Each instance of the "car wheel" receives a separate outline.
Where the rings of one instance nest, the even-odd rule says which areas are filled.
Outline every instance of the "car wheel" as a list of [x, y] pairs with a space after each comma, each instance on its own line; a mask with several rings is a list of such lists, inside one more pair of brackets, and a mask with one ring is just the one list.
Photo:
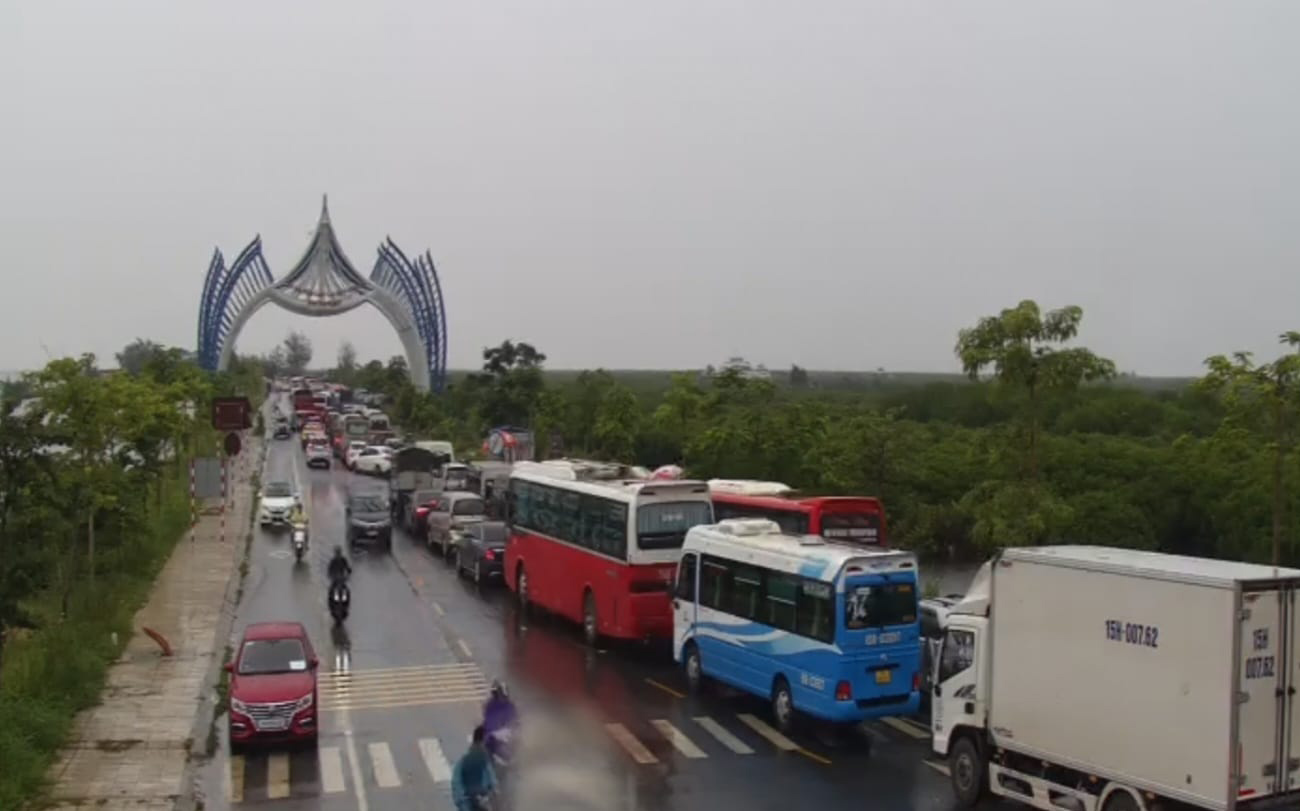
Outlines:
[[789, 732], [793, 724], [794, 716], [794, 710], [792, 696], [788, 683], [783, 676], [778, 676], [774, 684], [771, 699], [773, 717], [778, 730], [784, 733]]
[[461, 556], [459, 548], [454, 548], [451, 553], [450, 562], [454, 570], [458, 576], [464, 576], [464, 571]]

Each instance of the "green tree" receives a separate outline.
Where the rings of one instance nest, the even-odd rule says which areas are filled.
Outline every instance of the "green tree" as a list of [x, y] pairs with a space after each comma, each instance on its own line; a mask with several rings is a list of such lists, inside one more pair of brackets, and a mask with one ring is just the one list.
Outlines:
[[807, 388], [809, 385], [809, 377], [806, 370], [796, 364], [791, 366], [789, 374], [789, 384], [794, 388]]
[[337, 375], [340, 382], [348, 383], [352, 380], [357, 368], [357, 354], [354, 345], [349, 341], [344, 340], [339, 347], [337, 357]]
[[1256, 364], [1249, 352], [1238, 352], [1231, 356], [1217, 355], [1206, 360], [1209, 371], [1200, 383], [1203, 388], [1220, 394], [1228, 411], [1224, 426], [1230, 429], [1254, 428], [1267, 440], [1266, 448], [1271, 458], [1271, 512], [1272, 564], [1281, 565], [1286, 515], [1285, 475], [1288, 456], [1294, 451], [1296, 414], [1300, 407], [1300, 332], [1292, 331], [1281, 334], [1279, 341], [1291, 350], [1268, 364]]
[[483, 373], [472, 377], [470, 384], [481, 394], [480, 416], [488, 421], [488, 425], [513, 424], [530, 424], [537, 398], [545, 387], [541, 366], [547, 357], [528, 343], [505, 340], [500, 346], [483, 349]]
[[165, 352], [164, 347], [156, 342], [139, 338], [128, 344], [115, 356], [120, 369], [132, 375], [139, 375], [155, 357]]
[[313, 354], [312, 344], [305, 334], [299, 331], [291, 331], [286, 337], [282, 344], [285, 355], [285, 368], [290, 374], [301, 375], [306, 371], [311, 361]]
[[1115, 372], [1114, 364], [1085, 348], [1061, 346], [1076, 337], [1083, 312], [1078, 306], [1069, 306], [1042, 314], [1036, 302], [1024, 300], [1015, 308], [1005, 309], [998, 315], [980, 319], [975, 327], [961, 330], [955, 350], [965, 373], [974, 381], [986, 370], [991, 368], [997, 383], [1025, 395], [1023, 417], [1026, 436], [1025, 457], [1027, 477], [1031, 482], [1038, 480], [1038, 452], [1042, 399], [1048, 394], [1075, 390], [1082, 382], [1111, 378]]
[[605, 391], [597, 408], [593, 436], [597, 450], [608, 459], [631, 463], [642, 419], [642, 413], [635, 394], [625, 386], [616, 383]]

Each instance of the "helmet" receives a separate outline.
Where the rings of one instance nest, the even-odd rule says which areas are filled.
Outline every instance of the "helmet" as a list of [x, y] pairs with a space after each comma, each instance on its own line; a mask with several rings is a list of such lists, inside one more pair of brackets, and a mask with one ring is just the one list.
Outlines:
[[494, 680], [491, 686], [491, 696], [496, 699], [508, 699], [509, 695], [506, 687], [500, 680]]

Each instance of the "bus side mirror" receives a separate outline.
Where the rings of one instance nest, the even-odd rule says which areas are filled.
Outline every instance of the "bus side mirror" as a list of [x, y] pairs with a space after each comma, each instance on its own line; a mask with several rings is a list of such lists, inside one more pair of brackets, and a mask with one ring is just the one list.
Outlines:
[[935, 697], [942, 697], [942, 690], [941, 685], [935, 683], [933, 690]]

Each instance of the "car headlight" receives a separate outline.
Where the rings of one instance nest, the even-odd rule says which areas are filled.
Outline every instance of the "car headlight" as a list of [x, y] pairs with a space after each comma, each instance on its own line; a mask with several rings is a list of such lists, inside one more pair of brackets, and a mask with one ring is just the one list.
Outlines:
[[248, 707], [241, 701], [232, 697], [230, 701], [231, 709], [242, 714], [248, 714]]
[[298, 700], [295, 705], [295, 713], [306, 709], [312, 706], [313, 702], [313, 695], [310, 692]]

